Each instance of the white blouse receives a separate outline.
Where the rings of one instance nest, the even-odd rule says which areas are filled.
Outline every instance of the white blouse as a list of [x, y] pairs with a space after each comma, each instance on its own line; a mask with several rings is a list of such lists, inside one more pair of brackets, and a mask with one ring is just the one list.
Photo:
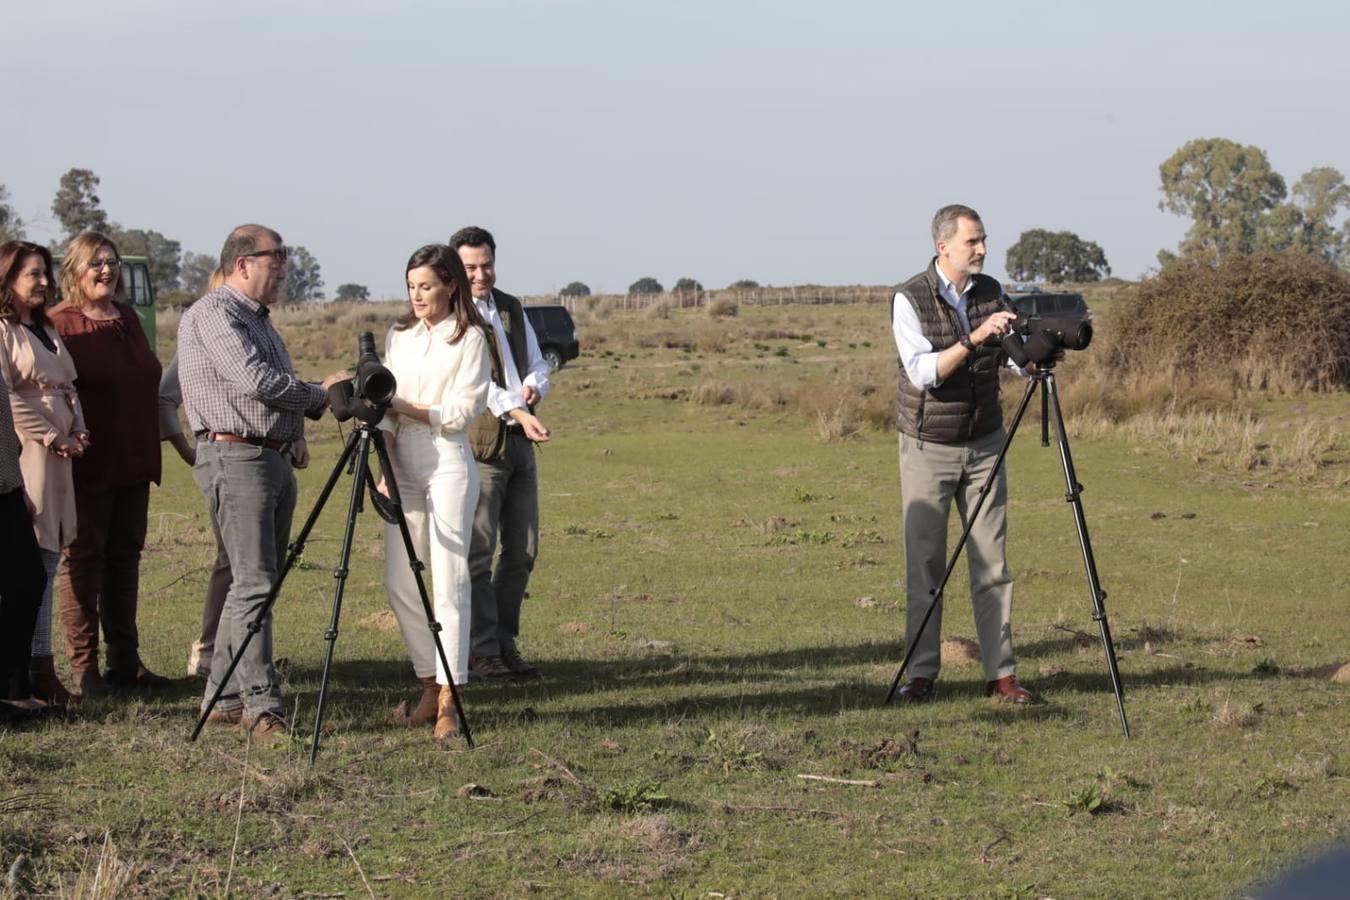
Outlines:
[[[456, 326], [453, 317], [448, 317], [429, 329], [421, 319], [405, 330], [391, 329], [386, 338], [383, 362], [393, 373], [397, 381], [397, 396], [407, 401], [428, 405], [431, 431], [438, 433], [462, 433], [486, 408], [491, 372], [490, 357], [484, 334], [480, 328], [470, 327], [456, 344], [449, 343]], [[397, 432], [400, 417], [392, 415], [381, 421], [381, 427]]]

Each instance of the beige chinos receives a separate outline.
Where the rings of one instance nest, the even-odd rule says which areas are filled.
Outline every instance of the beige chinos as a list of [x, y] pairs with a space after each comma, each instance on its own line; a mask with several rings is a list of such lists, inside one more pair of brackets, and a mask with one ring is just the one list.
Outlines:
[[[900, 433], [899, 448], [906, 559], [906, 647], [914, 646], [915, 633], [933, 601], [931, 592], [941, 580], [947, 564], [948, 513], [954, 500], [964, 527], [1007, 434], [1002, 427], [986, 437], [960, 444], [941, 444]], [[1015, 666], [1011, 637], [1012, 578], [1005, 561], [1007, 491], [1005, 471], [1001, 469], [976, 519], [965, 548], [971, 585], [971, 596], [985, 677], [988, 682], [1014, 674]], [[909, 672], [911, 678], [935, 679], [939, 671], [942, 606], [940, 600], [912, 653]]]

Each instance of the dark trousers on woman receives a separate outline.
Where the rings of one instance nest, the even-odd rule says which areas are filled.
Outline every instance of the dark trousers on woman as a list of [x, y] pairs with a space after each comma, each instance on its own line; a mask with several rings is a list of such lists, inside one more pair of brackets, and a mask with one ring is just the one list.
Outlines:
[[136, 622], [140, 560], [146, 537], [149, 495], [148, 482], [99, 492], [76, 492], [78, 532], [62, 560], [58, 579], [59, 607], [71, 668], [77, 680], [83, 672], [97, 672], [99, 660], [99, 626], [107, 647], [107, 670], [134, 676], [140, 663]]
[[0, 494], [0, 547], [5, 547], [5, 560], [0, 581], [0, 699], [22, 700], [32, 698], [29, 676], [30, 646], [45, 586], [46, 576], [35, 535], [32, 518], [25, 501], [23, 488]]

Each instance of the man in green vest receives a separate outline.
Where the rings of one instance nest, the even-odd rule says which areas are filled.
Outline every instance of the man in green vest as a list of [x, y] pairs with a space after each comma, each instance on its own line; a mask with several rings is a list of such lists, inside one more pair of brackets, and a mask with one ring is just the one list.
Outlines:
[[[472, 589], [472, 606], [469, 669], [470, 680], [538, 676], [538, 670], [523, 659], [515, 642], [520, 630], [520, 610], [538, 549], [538, 486], [534, 444], [549, 441], [551, 433], [532, 412], [548, 393], [550, 371], [518, 299], [495, 289], [495, 240], [487, 230], [472, 225], [456, 232], [448, 242], [464, 262], [475, 304], [497, 339], [487, 410], [472, 426], [470, 436], [478, 464], [481, 488], [475, 514], [468, 560]], [[493, 561], [499, 543], [500, 553], [494, 572]]]
[[[964, 525], [1005, 439], [999, 395], [999, 371], [1008, 361], [997, 341], [1009, 331], [1013, 315], [1003, 307], [1001, 284], [982, 273], [986, 252], [986, 233], [978, 213], [967, 206], [953, 205], [940, 209], [931, 223], [936, 255], [926, 269], [899, 286], [892, 300], [892, 324], [899, 357], [899, 446], [906, 559], [907, 620], [906, 645], [913, 648], [908, 680], [897, 696], [912, 703], [931, 700], [940, 665], [941, 598], [932, 596], [946, 569], [948, 516], [954, 500]], [[971, 529], [967, 553], [976, 628], [989, 695], [1017, 703], [1028, 703], [1033, 696], [1017, 682], [1011, 637], [1012, 578], [1005, 557], [1007, 491], [1003, 468]], [[921, 635], [917, 629], [934, 602], [938, 605]]]

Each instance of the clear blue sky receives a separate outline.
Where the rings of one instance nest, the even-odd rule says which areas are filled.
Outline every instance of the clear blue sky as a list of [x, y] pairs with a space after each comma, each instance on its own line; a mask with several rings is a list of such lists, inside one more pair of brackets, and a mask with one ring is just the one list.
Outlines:
[[1349, 4], [1328, 2], [1090, 3], [712, 2], [361, 2], [195, 3], [175, 0], [11, 4], [0, 39], [0, 79], [24, 99], [5, 116], [0, 178], [38, 241], [57, 236], [49, 205], [61, 174], [75, 165], [99, 174], [104, 208], [122, 226], [158, 229], [192, 251], [216, 254], [229, 227], [248, 220], [270, 224], [319, 258], [329, 294], [342, 282], [366, 283], [376, 295], [401, 295], [404, 262], [412, 250], [473, 222], [499, 237], [499, 286], [521, 293], [544, 293], [577, 279], [611, 293], [648, 274], [668, 285], [685, 275], [717, 288], [741, 277], [768, 283], [894, 283], [922, 267], [931, 251], [926, 224], [940, 204], [964, 201], [982, 211], [991, 236], [991, 274], [1002, 276], [1005, 250], [1025, 228], [1071, 230], [1102, 245], [1117, 275], [1137, 278], [1181, 238], [1186, 222], [1158, 210], [1158, 165], [1188, 139], [1219, 136], [1262, 147], [1288, 183], [1319, 164], [1350, 172]]

